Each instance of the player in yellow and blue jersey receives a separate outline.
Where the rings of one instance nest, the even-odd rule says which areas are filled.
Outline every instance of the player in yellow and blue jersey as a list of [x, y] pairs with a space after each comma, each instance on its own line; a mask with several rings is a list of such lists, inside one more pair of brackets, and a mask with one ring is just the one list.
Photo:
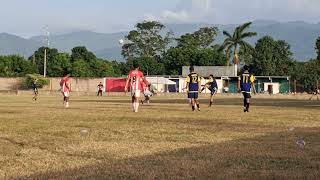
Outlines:
[[200, 105], [198, 99], [199, 94], [201, 86], [201, 78], [198, 74], [194, 72], [194, 67], [192, 66], [188, 69], [190, 70], [190, 74], [188, 75], [186, 80], [187, 84], [186, 88], [188, 92], [188, 98], [191, 99], [192, 109], [194, 111], [195, 111], [195, 107], [196, 105], [199, 112], [200, 110]]
[[251, 93], [251, 89], [254, 83], [254, 78], [252, 74], [250, 74], [249, 70], [250, 70], [249, 66], [245, 65], [243, 69], [245, 69], [244, 70], [240, 77], [240, 89], [243, 95], [244, 99], [244, 112], [249, 112], [250, 103]]

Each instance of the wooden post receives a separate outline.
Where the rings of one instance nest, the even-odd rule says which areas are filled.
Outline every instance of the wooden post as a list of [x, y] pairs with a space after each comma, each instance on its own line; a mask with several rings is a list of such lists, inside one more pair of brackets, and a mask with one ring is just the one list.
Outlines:
[[294, 80], [294, 94], [296, 94], [297, 90], [297, 80]]
[[46, 68], [47, 64], [46, 66], [47, 62], [47, 50], [45, 47], [44, 54], [44, 69], [43, 76], [46, 77]]

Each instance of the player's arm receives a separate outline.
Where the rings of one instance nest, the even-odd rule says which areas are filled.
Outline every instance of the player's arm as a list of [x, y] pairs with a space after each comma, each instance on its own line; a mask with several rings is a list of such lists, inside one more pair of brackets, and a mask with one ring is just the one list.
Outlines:
[[241, 77], [238, 77], [238, 81], [237, 86], [239, 92], [241, 92]]
[[189, 90], [189, 82], [187, 82], [186, 85], [187, 86], [183, 88], [188, 92]]
[[68, 80], [65, 84], [66, 88], [70, 91], [71, 91], [71, 85], [69, 81]]
[[187, 76], [186, 81], [186, 87], [184, 89], [188, 92], [189, 91], [189, 87], [190, 83], [191, 80], [189, 76]]
[[149, 83], [144, 75], [142, 75], [143, 83], [145, 83], [146, 87], [148, 87]]
[[250, 76], [251, 85], [255, 94], [257, 94], [255, 86], [255, 82], [254, 81], [255, 79], [253, 75]]
[[130, 76], [128, 75], [125, 86], [125, 92], [129, 91], [128, 90], [129, 80], [130, 82]]
[[201, 77], [199, 77], [198, 80], [198, 92], [201, 92]]

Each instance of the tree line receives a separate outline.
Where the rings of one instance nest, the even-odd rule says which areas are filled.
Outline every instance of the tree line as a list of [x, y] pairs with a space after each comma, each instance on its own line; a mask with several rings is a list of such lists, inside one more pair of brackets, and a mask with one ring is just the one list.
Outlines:
[[257, 33], [248, 31], [251, 25], [251, 22], [240, 25], [232, 32], [223, 31], [225, 38], [224, 42], [220, 44], [216, 42], [216, 38], [220, 30], [216, 27], [203, 27], [194, 32], [175, 37], [173, 33], [168, 30], [165, 25], [155, 21], [144, 21], [137, 24], [133, 30], [128, 33], [121, 42], [122, 52], [125, 62], [110, 61], [96, 57], [94, 53], [90, 52], [87, 48], [82, 46], [73, 48], [70, 53], [59, 52], [56, 48], [41, 47], [32, 55], [26, 59], [20, 56], [15, 55], [5, 56], [0, 56], [0, 77], [12, 77], [23, 76], [34, 73], [43, 74], [44, 58], [44, 51], [47, 50], [47, 75], [51, 77], [61, 77], [64, 72], [70, 72], [73, 77], [97, 77], [120, 76], [126, 75], [135, 62], [140, 64], [141, 68], [146, 74], [153, 75], [177, 75], [181, 74], [181, 67], [190, 65], [199, 66], [216, 66], [236, 64], [240, 66], [244, 64], [250, 65], [253, 73], [257, 76], [290, 76], [300, 84], [302, 89], [311, 89], [315, 87], [316, 81], [320, 79], [320, 37], [315, 40], [315, 51], [318, 53], [316, 57], [305, 62], [301, 62], [294, 59], [289, 44], [283, 40], [276, 40], [270, 36], [266, 36], [259, 39], [253, 47], [246, 41], [250, 38], [257, 35]]

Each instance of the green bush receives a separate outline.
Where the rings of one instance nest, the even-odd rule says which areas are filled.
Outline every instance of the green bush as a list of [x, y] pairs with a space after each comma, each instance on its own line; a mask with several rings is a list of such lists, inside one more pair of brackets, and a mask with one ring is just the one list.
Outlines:
[[42, 88], [44, 86], [49, 84], [50, 83], [49, 79], [43, 77], [42, 75], [38, 74], [27, 74], [23, 80], [23, 84], [22, 82], [24, 88], [29, 89], [33, 88], [33, 83], [36, 79], [36, 83], [38, 88]]

